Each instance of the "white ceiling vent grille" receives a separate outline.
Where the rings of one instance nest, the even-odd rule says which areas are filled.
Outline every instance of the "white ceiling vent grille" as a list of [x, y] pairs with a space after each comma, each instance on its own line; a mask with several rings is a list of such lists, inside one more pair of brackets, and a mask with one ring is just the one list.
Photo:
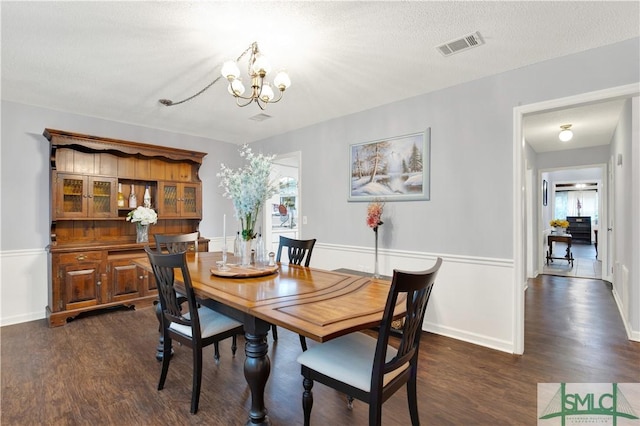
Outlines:
[[249, 118], [251, 120], [257, 121], [259, 122], [272, 118], [272, 116], [263, 113], [259, 113], [261, 114], [258, 114]]
[[438, 51], [444, 56], [449, 56], [453, 54], [473, 48], [485, 44], [479, 32], [475, 32], [470, 34], [454, 40], [448, 42], [444, 44], [437, 47]]

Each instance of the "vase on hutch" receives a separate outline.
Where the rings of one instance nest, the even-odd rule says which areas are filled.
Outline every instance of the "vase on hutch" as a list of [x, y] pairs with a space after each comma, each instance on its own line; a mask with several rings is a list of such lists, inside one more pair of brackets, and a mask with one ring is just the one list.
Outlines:
[[137, 223], [136, 224], [136, 242], [139, 243], [147, 243], [149, 240], [149, 225], [144, 225], [139, 222]]

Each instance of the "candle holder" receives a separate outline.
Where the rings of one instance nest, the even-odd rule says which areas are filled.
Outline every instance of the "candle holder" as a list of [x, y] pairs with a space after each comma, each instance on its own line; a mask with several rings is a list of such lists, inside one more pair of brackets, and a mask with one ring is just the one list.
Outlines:
[[224, 244], [222, 248], [222, 259], [218, 264], [218, 269], [221, 271], [229, 271], [230, 269], [227, 265], [227, 259], [228, 261], [227, 252], [227, 248], [226, 243]]

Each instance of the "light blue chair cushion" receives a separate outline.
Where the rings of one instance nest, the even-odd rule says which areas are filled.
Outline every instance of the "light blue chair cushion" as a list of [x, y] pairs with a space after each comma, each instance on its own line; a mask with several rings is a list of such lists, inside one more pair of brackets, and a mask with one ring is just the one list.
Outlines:
[[[235, 320], [208, 308], [204, 307], [200, 307], [198, 311], [201, 329], [201, 337], [206, 338], [213, 335], [227, 331], [243, 324]], [[191, 337], [191, 327], [175, 323], [171, 323], [169, 328], [182, 334]], [[187, 313], [184, 317], [189, 318], [189, 313]]]
[[[320, 373], [341, 381], [369, 393], [377, 339], [362, 333], [356, 332], [313, 346], [298, 356], [297, 361], [302, 364]], [[409, 362], [384, 376], [383, 385], [385, 385], [404, 371], [409, 367]], [[391, 360], [398, 351], [389, 345], [386, 354], [386, 361]]]

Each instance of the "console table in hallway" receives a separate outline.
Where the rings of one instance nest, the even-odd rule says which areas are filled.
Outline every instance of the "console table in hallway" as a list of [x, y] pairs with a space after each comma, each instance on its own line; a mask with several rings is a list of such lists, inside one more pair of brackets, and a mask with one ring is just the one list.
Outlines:
[[[547, 252], [546, 261], [547, 266], [551, 260], [552, 263], [554, 259], [567, 260], [572, 268], [574, 260], [572, 252], [571, 253], [572, 235], [570, 234], [565, 234], [561, 235], [555, 234], [549, 234], [547, 238], [548, 246], [549, 248]], [[567, 244], [566, 255], [563, 257], [553, 257], [553, 242], [561, 242]]]

